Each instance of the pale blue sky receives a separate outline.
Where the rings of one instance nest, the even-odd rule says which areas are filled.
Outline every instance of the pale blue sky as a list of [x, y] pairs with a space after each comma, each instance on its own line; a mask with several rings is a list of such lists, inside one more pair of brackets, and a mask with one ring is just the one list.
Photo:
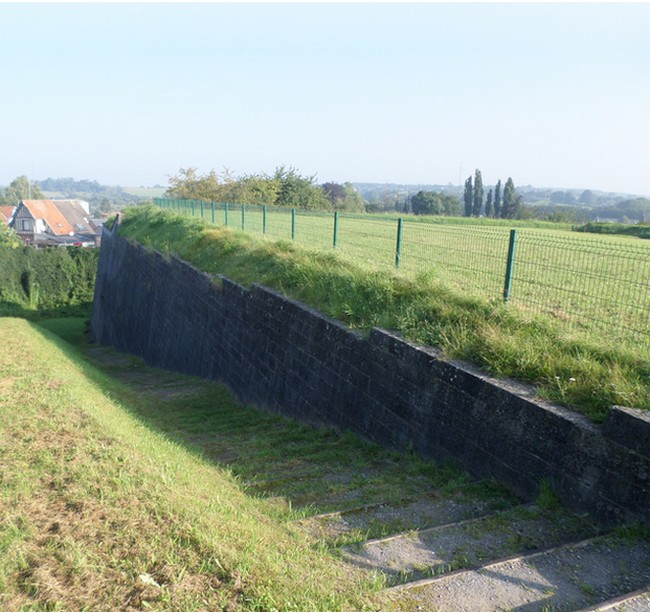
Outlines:
[[3, 85], [0, 100], [0, 185], [23, 173], [35, 179], [70, 176], [126, 186], [162, 184], [181, 167], [196, 166], [202, 172], [228, 168], [235, 174], [269, 172], [284, 164], [323, 181], [458, 183], [479, 167], [487, 184], [512, 176], [517, 185], [591, 189], [650, 195], [650, 4], [493, 4], [383, 3], [269, 4], [73, 4], [0, 4], [0, 62]]

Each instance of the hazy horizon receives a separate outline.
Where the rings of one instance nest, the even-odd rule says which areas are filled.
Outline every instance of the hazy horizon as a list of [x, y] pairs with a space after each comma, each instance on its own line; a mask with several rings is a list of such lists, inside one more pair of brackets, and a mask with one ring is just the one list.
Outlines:
[[650, 80], [648, 75], [650, 4], [525, 4], [382, 4], [271, 4], [0, 4], [3, 31], [0, 47], [5, 82], [0, 129], [4, 146], [0, 155], [0, 185], [22, 174], [34, 180], [68, 177], [127, 187], [163, 185], [182, 167], [197, 167], [200, 173], [229, 168], [235, 175], [272, 172], [278, 165], [293, 166], [302, 174], [336, 182], [456, 185], [479, 168], [487, 185], [511, 176], [517, 185], [650, 195]]

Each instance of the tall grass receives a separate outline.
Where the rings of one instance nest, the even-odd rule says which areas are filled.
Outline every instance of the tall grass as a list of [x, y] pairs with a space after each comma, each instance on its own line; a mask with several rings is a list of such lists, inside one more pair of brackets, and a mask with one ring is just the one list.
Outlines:
[[650, 301], [650, 244], [631, 237], [582, 235], [571, 234], [569, 226], [544, 222], [438, 217], [405, 217], [398, 227], [398, 215], [379, 215], [341, 214], [335, 218], [331, 213], [299, 211], [294, 217], [288, 209], [190, 201], [158, 200], [160, 205], [187, 215], [204, 218], [217, 225], [241, 229], [258, 236], [276, 240], [292, 240], [312, 250], [337, 253], [369, 269], [393, 272], [398, 260], [400, 272], [413, 277], [420, 273], [434, 274], [447, 287], [488, 299], [498, 299], [503, 295], [511, 229], [518, 228], [517, 249], [509, 285], [509, 303], [523, 310], [553, 317], [577, 329], [599, 329], [623, 342], [634, 344], [638, 335], [648, 336]]
[[174, 253], [209, 273], [221, 273], [245, 285], [257, 282], [277, 289], [322, 311], [354, 328], [365, 329], [375, 326], [398, 330], [411, 341], [440, 348], [448, 358], [456, 358], [475, 363], [497, 377], [510, 377], [535, 385], [540, 396], [583, 412], [595, 421], [601, 421], [613, 404], [650, 409], [650, 350], [640, 344], [634, 347], [615, 345], [599, 335], [577, 335], [550, 319], [537, 316], [526, 317], [501, 302], [467, 296], [449, 289], [430, 275], [420, 274], [414, 277], [370, 270], [330, 253], [314, 252], [290, 242], [256, 239], [244, 233], [214, 226], [167, 211], [146, 207], [128, 210], [120, 231], [125, 236], [162, 251]]

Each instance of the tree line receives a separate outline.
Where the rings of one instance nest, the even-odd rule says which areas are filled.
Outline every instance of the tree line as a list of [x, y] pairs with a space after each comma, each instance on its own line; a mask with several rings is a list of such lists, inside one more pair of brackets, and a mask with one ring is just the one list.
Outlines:
[[279, 206], [312, 210], [336, 210], [354, 212], [363, 212], [365, 208], [363, 199], [351, 183], [342, 184], [331, 182], [317, 184], [315, 176], [303, 176], [295, 169], [282, 166], [275, 169], [274, 174], [253, 174], [235, 177], [227, 170], [220, 174], [213, 170], [206, 174], [199, 175], [196, 168], [180, 168], [179, 173], [169, 178], [170, 186], [165, 195], [171, 198], [200, 200], [231, 203]]
[[475, 217], [481, 216], [497, 218], [518, 218], [523, 212], [523, 197], [517, 193], [512, 178], [508, 178], [503, 188], [500, 179], [494, 187], [489, 188], [486, 196], [481, 171], [477, 169], [474, 176], [470, 175], [465, 181], [463, 195], [463, 208], [458, 197], [444, 192], [420, 191], [409, 199], [405, 207], [405, 212], [412, 212], [417, 215], [441, 215]]
[[502, 184], [500, 178], [494, 188], [489, 189], [484, 199], [484, 188], [481, 171], [476, 168], [473, 183], [471, 174], [465, 181], [463, 197], [464, 203], [464, 217], [478, 217], [482, 214], [487, 217], [510, 219], [518, 217], [523, 204], [523, 197], [516, 192], [512, 178], [508, 177], [502, 192]]

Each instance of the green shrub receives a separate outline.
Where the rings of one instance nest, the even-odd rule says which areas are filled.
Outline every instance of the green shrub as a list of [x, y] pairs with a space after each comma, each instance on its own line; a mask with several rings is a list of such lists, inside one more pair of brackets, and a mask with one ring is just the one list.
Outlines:
[[78, 247], [39, 249], [28, 247], [11, 248], [5, 245], [0, 245], [0, 260], [3, 264], [0, 268], [0, 307], [2, 311], [13, 310], [17, 307], [33, 311], [51, 310], [92, 303], [99, 251], [95, 249], [83, 249]]
[[633, 225], [617, 223], [603, 222], [591, 222], [581, 226], [575, 227], [573, 231], [602, 234], [613, 234], [635, 236], [644, 239], [650, 239], [650, 225], [644, 224], [637, 224]]

